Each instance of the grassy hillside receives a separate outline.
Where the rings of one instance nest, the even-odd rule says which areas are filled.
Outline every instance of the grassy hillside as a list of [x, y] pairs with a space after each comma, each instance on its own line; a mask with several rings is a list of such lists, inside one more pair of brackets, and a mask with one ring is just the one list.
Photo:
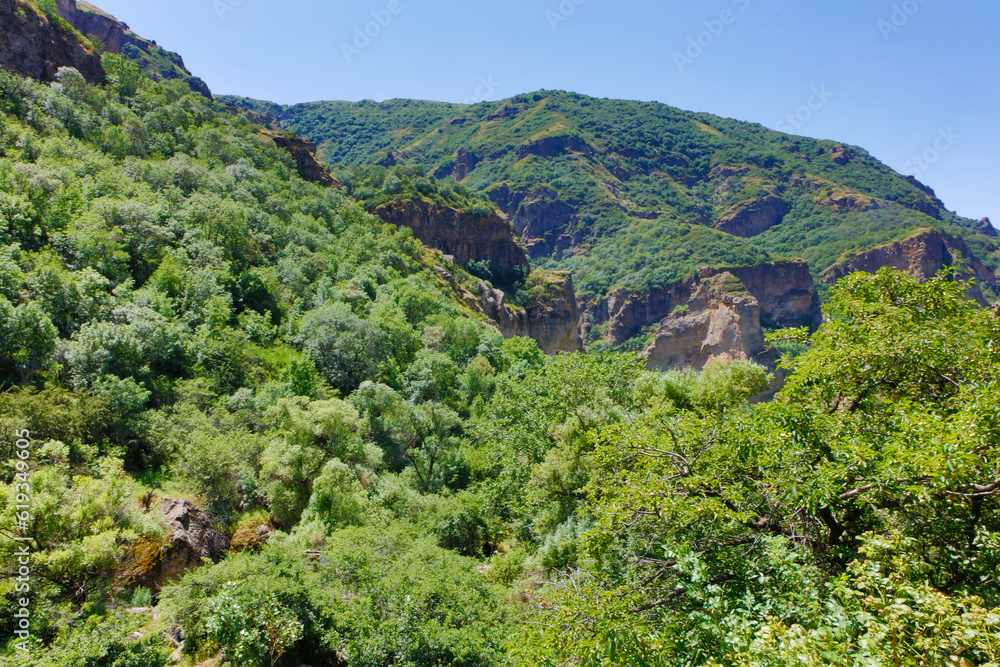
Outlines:
[[680, 110], [662, 104], [596, 99], [564, 92], [542, 91], [500, 102], [469, 106], [405, 100], [376, 103], [316, 102], [277, 109], [268, 104], [242, 99], [241, 104], [268, 110], [288, 128], [318, 143], [321, 157], [336, 166], [406, 163], [424, 164], [429, 173], [485, 193], [509, 215], [540, 266], [571, 269], [584, 296], [600, 296], [613, 287], [653, 288], [705, 264], [744, 264], [765, 261], [771, 256], [805, 257], [817, 275], [844, 256], [902, 237], [919, 228], [936, 228], [967, 239], [991, 268], [998, 268], [996, 240], [972, 233], [973, 222], [951, 214], [927, 187], [890, 169], [859, 147], [787, 135], [753, 124]]

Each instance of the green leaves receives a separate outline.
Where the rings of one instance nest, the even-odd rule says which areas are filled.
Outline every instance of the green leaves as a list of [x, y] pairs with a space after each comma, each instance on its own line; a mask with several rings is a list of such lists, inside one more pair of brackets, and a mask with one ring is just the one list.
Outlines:
[[522, 664], [653, 664], [669, 655], [672, 664], [824, 665], [993, 664], [1000, 656], [995, 638], [1000, 592], [993, 574], [1000, 566], [995, 546], [1000, 527], [1000, 461], [993, 445], [998, 440], [996, 359], [1000, 330], [996, 312], [978, 308], [965, 297], [967, 286], [942, 276], [923, 284], [898, 272], [885, 270], [876, 275], [856, 274], [834, 289], [829, 321], [795, 360], [784, 389], [772, 403], [750, 407], [744, 402], [766, 379], [760, 369], [727, 364], [698, 373], [639, 374], [633, 385], [640, 413], [596, 428], [586, 501], [576, 511], [593, 517], [593, 528], [584, 538], [583, 568], [544, 587], [513, 647]]

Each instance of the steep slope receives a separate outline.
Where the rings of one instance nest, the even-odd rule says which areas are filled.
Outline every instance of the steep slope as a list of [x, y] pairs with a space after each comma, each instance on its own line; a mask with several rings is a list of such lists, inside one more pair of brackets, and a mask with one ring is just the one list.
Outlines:
[[[419, 163], [440, 178], [449, 178], [486, 193], [508, 215], [532, 257], [573, 271], [584, 297], [601, 297], [614, 287], [659, 288], [708, 264], [746, 265], [751, 255], [764, 262], [763, 252], [806, 258], [817, 275], [836, 263], [843, 253], [866, 250], [923, 227], [938, 227], [964, 237], [990, 228], [950, 213], [929, 188], [886, 167], [861, 148], [782, 134], [760, 126], [676, 109], [660, 104], [596, 99], [562, 92], [542, 91], [500, 102], [469, 106], [405, 100], [376, 103], [319, 102], [282, 108], [279, 118], [284, 126], [316, 142], [320, 157], [335, 165]], [[697, 241], [676, 242], [692, 224], [702, 228]], [[278, 109], [268, 103], [240, 100], [248, 108]]]
[[195, 91], [211, 99], [211, 93], [206, 83], [188, 71], [180, 55], [163, 49], [154, 41], [138, 36], [124, 23], [88, 2], [73, 0], [57, 0], [58, 14], [83, 35], [102, 46], [105, 51], [124, 55], [137, 63], [153, 80], [182, 79]]
[[59, 67], [74, 67], [90, 82], [102, 82], [105, 76], [98, 54], [86, 40], [68, 24], [54, 15], [48, 16], [32, 3], [21, 0], [0, 0], [0, 67], [20, 75], [46, 81], [52, 81]]
[[[755, 125], [656, 104], [598, 99], [557, 91], [543, 91], [498, 102], [470, 106], [409, 100], [310, 103], [285, 107], [246, 98], [230, 98], [237, 106], [276, 117], [284, 127], [317, 142], [319, 157], [339, 167], [418, 164], [434, 177], [483, 193], [507, 215], [535, 267], [570, 271], [580, 292], [581, 332], [591, 344], [621, 346], [661, 323], [695, 296], [690, 281], [705, 266], [751, 274], [758, 291], [778, 296], [761, 308], [762, 328], [789, 324], [770, 315], [772, 310], [798, 313], [793, 321], [813, 327], [819, 323], [819, 299], [828, 287], [819, 279], [853, 257], [927, 229], [964, 245], [959, 255], [981, 268], [977, 272], [987, 300], [995, 296], [993, 276], [1000, 264], [995, 232], [989, 222], [966, 220], [947, 210], [931, 189], [890, 169], [859, 147], [787, 135]], [[806, 260], [790, 272], [788, 257]]]

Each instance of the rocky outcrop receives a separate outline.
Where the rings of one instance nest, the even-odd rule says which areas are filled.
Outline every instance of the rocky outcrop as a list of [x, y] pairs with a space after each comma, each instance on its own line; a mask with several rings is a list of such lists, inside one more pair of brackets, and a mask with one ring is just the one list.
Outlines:
[[564, 351], [570, 352], [583, 350], [583, 342], [579, 333], [580, 312], [571, 275], [563, 272], [533, 272], [531, 280], [536, 284], [541, 282], [542, 289], [535, 290], [528, 307], [523, 308], [508, 303], [504, 292], [480, 280], [478, 296], [462, 288], [450, 273], [438, 265], [435, 269], [443, 283], [447, 284], [470, 308], [483, 315], [506, 339], [518, 336], [530, 337], [536, 341], [543, 352], [549, 355]]
[[761, 319], [764, 326], [770, 328], [806, 327], [815, 331], [823, 321], [820, 299], [807, 263], [801, 260], [790, 260], [752, 267], [726, 268], [726, 272], [736, 277], [744, 287], [758, 302], [761, 308]]
[[572, 230], [576, 227], [577, 217], [575, 208], [569, 204], [558, 200], [558, 193], [551, 188], [543, 186], [529, 191], [511, 189], [506, 183], [486, 193], [490, 198], [509, 218], [517, 234], [526, 248], [529, 256], [533, 258], [543, 257], [561, 253], [576, 245], [583, 239]]
[[96, 37], [107, 52], [125, 55], [138, 64], [155, 80], [170, 79], [184, 79], [193, 90], [211, 99], [212, 95], [207, 85], [199, 78], [193, 76], [187, 69], [180, 55], [160, 48], [155, 41], [145, 39], [132, 32], [128, 25], [89, 3], [75, 0], [58, 0], [57, 6], [59, 15], [83, 35], [89, 38]]
[[997, 229], [994, 227], [989, 218], [983, 218], [973, 224], [972, 228], [975, 232], [992, 237], [997, 237], [998, 235]]
[[[295, 161], [298, 174], [305, 180], [319, 184], [325, 187], [339, 186], [339, 182], [335, 179], [326, 167], [318, 161], [315, 155], [316, 147], [314, 143], [305, 140], [297, 136], [280, 131], [272, 130], [262, 130], [260, 134], [271, 139], [277, 147], [289, 152]], [[269, 117], [261, 117], [261, 120], [265, 120]]]
[[484, 314], [497, 324], [502, 335], [506, 338], [521, 336], [532, 337], [546, 354], [555, 354], [561, 351], [582, 351], [583, 343], [579, 331], [580, 312], [571, 275], [567, 272], [535, 272], [534, 278], [545, 283], [538, 296], [532, 297], [525, 311], [512, 309], [505, 304], [505, 296], [502, 291], [494, 289], [490, 290], [485, 283], [481, 284], [482, 292], [481, 300]]
[[476, 167], [478, 163], [477, 157], [464, 146], [458, 150], [456, 157], [456, 163], [451, 173], [456, 182], [464, 180]]
[[575, 135], [555, 135], [528, 142], [517, 147], [515, 153], [519, 160], [531, 155], [542, 157], [555, 157], [569, 153], [579, 153], [585, 155], [593, 155], [593, 148], [580, 137]]
[[217, 563], [231, 544], [226, 536], [215, 528], [207, 515], [186, 499], [163, 498], [161, 508], [171, 532], [165, 542], [143, 541], [130, 548], [118, 577], [121, 583], [128, 586], [140, 585], [157, 592], [167, 583], [178, 580], [188, 572], [201, 566], [206, 559]]
[[836, 145], [829, 150], [829, 153], [833, 162], [839, 166], [846, 166], [854, 158], [854, 154], [852, 150], [842, 145]]
[[461, 210], [446, 206], [422, 201], [406, 200], [395, 200], [379, 207], [372, 212], [385, 222], [412, 229], [415, 237], [426, 245], [441, 251], [459, 265], [465, 265], [472, 261], [484, 261], [505, 269], [528, 266], [528, 259], [523, 249], [518, 245], [509, 221], [501, 215], [474, 216]]
[[879, 207], [879, 202], [875, 199], [866, 195], [858, 193], [838, 193], [825, 198], [820, 199], [818, 203], [823, 206], [834, 209], [839, 213], [862, 212], [875, 209]]
[[[949, 266], [957, 270], [956, 278], [963, 280], [973, 278], [982, 283], [997, 285], [997, 280], [993, 273], [974, 256], [962, 239], [949, 236], [938, 232], [923, 230], [904, 240], [884, 245], [848, 258], [826, 270], [820, 278], [828, 284], [833, 284], [850, 273], [861, 271], [874, 274], [883, 267], [897, 268], [923, 282], [936, 275], [942, 268]], [[979, 287], [975, 286], [969, 291], [969, 296], [985, 306], [986, 302]]]
[[775, 196], [771, 196], [761, 199], [753, 200], [742, 204], [738, 210], [722, 217], [716, 222], [716, 229], [737, 236], [749, 238], [760, 234], [781, 222], [789, 211], [788, 205], [781, 199]]
[[603, 303], [590, 305], [585, 314], [586, 327], [592, 322], [598, 324], [608, 324], [606, 338], [611, 345], [617, 346], [637, 335], [645, 327], [656, 325], [669, 316], [677, 309], [688, 305], [704, 281], [722, 273], [733, 276], [747, 293], [754, 298], [761, 310], [760, 320], [768, 327], [794, 327], [805, 326], [815, 330], [822, 321], [820, 302], [807, 264], [799, 259], [751, 267], [718, 269], [706, 266], [696, 274], [661, 289], [642, 293], [635, 293], [621, 288], [612, 291]]
[[461, 147], [457, 152], [454, 160], [447, 161], [438, 167], [434, 173], [434, 177], [438, 179], [445, 179], [449, 177], [453, 178], [457, 182], [461, 182], [475, 169], [479, 162], [479, 158], [465, 147]]
[[[740, 290], [738, 278], [725, 271], [698, 281], [697, 288], [685, 305], [661, 321], [654, 334], [653, 341], [643, 352], [648, 368], [665, 370], [688, 367], [700, 370], [713, 361], [724, 360], [751, 360], [773, 367], [774, 355], [768, 353], [761, 324], [761, 307], [757, 300], [748, 293]], [[736, 286], [735, 292], [728, 291]]]
[[236, 530], [232, 537], [230, 549], [233, 553], [240, 553], [244, 551], [256, 552], [260, 551], [273, 535], [275, 531], [273, 524], [260, 522], [252, 525], [242, 526]]
[[105, 79], [105, 74], [98, 55], [71, 30], [68, 25], [55, 18], [51, 21], [31, 4], [18, 0], [0, 0], [0, 67], [20, 75], [44, 81], [52, 81], [59, 67], [74, 67], [91, 83], [102, 83]]

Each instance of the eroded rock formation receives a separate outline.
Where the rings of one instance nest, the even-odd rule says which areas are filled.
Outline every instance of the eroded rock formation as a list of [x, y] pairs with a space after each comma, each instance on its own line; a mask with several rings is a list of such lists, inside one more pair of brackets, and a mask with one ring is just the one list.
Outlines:
[[665, 370], [684, 367], [699, 369], [716, 360], [751, 360], [773, 367], [774, 355], [768, 353], [761, 324], [761, 306], [753, 296], [740, 290], [740, 281], [732, 274], [723, 272], [699, 281], [695, 290], [688, 302], [660, 322], [653, 336], [653, 342], [643, 351], [648, 368]]
[[580, 312], [571, 275], [564, 272], [535, 272], [532, 277], [536, 280], [544, 280], [546, 284], [525, 308], [508, 303], [506, 294], [482, 281], [478, 284], [478, 296], [461, 287], [452, 275], [442, 267], [438, 266], [434, 268], [442, 282], [449, 286], [469, 307], [481, 314], [506, 338], [521, 336], [533, 338], [545, 354], [555, 354], [562, 351], [582, 351], [583, 343], [579, 331]]
[[388, 203], [377, 208], [373, 213], [386, 222], [411, 229], [415, 237], [426, 245], [454, 258], [455, 264], [464, 265], [472, 261], [486, 261], [503, 268], [528, 267], [528, 258], [516, 241], [509, 221], [500, 215], [476, 216], [448, 206], [413, 200], [401, 200]]
[[[974, 278], [980, 283], [997, 285], [997, 277], [975, 257], [963, 240], [937, 232], [924, 230], [904, 240], [884, 245], [851, 257], [835, 265], [822, 274], [821, 279], [828, 284], [833, 284], [850, 273], [858, 271], [874, 273], [883, 267], [896, 268], [922, 281], [926, 281], [937, 274], [942, 268], [949, 266], [957, 270], [956, 277], [960, 279]], [[975, 285], [968, 295], [983, 305], [987, 303], [979, 287]]]
[[289, 152], [295, 161], [297, 173], [305, 180], [319, 184], [325, 187], [339, 186], [339, 182], [332, 176], [327, 167], [318, 161], [315, 155], [316, 145], [299, 137], [277, 130], [262, 130], [260, 134], [271, 139], [277, 147]]
[[749, 238], [760, 234], [781, 222], [789, 211], [788, 205], [781, 199], [775, 196], [750, 201], [743, 204], [735, 211], [724, 216], [717, 221], [716, 228], [724, 232], [737, 236]]
[[643, 328], [655, 325], [690, 302], [704, 281], [718, 274], [727, 273], [734, 277], [758, 303], [764, 324], [771, 327], [818, 327], [822, 317], [820, 302], [807, 264], [799, 259], [751, 267], [719, 269], [707, 266], [694, 275], [669, 285], [664, 289], [641, 293], [634, 293], [621, 288], [612, 291], [604, 302], [590, 305], [586, 308], [584, 326], [608, 324], [606, 338], [611, 345], [619, 345], [640, 333]]

